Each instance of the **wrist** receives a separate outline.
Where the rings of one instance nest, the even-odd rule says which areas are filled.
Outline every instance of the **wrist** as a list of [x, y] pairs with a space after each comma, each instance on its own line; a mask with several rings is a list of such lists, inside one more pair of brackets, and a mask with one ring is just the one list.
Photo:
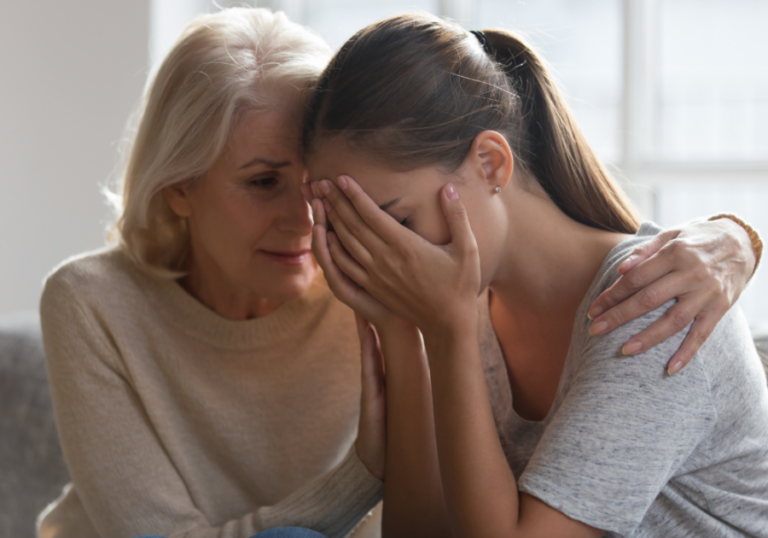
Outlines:
[[751, 245], [752, 250], [754, 257], [754, 264], [750, 276], [753, 275], [759, 265], [763, 249], [763, 243], [757, 231], [737, 216], [732, 214], [724, 213], [710, 217], [708, 221], [723, 220], [736, 226], [735, 230], [739, 228], [745, 233], [739, 235], [743, 238], [746, 233], [746, 240], [744, 243], [745, 248], [750, 248], [746, 245]]
[[423, 329], [424, 340], [427, 347], [448, 345], [466, 339], [476, 339], [478, 324], [477, 310], [473, 308], [457, 314], [438, 319], [433, 323]]

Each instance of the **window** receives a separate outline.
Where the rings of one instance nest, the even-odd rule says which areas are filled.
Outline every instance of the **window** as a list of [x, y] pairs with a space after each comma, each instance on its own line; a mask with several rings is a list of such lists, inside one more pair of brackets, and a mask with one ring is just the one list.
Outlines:
[[561, 86], [565, 91], [570, 105], [588, 139], [602, 158], [617, 163], [621, 157], [620, 131], [621, 127], [622, 71], [622, 13], [620, 0], [542, 0], [531, 2], [512, 2], [508, 0], [480, 0], [476, 6], [476, 28], [503, 28], [522, 32], [542, 54], [552, 68]]
[[763, 29], [768, 17], [768, 3], [763, 0], [734, 0], [727, 2], [708, 0], [663, 0], [658, 3], [657, 100], [655, 108], [654, 155], [658, 159], [676, 161], [768, 160], [768, 69], [767, 65], [768, 35]]

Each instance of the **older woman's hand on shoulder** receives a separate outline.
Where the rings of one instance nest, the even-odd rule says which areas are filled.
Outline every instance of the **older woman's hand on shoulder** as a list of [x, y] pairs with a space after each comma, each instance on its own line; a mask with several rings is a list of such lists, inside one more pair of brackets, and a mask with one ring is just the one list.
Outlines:
[[763, 245], [755, 233], [749, 234], [746, 229], [730, 218], [717, 218], [667, 230], [637, 248], [619, 267], [622, 277], [592, 304], [589, 313], [593, 320], [591, 332], [596, 335], [602, 335], [658, 307], [674, 298], [678, 301], [663, 317], [625, 343], [623, 352], [628, 355], [636, 355], [653, 347], [693, 323], [684, 342], [668, 363], [669, 374], [674, 374], [686, 366], [708, 338], [718, 323], [738, 299], [755, 269]]

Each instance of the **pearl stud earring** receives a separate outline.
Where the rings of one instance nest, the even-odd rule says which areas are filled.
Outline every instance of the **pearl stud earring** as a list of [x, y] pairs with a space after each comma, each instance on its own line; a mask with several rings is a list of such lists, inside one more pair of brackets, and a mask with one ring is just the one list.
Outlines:
[[495, 193], [500, 193], [501, 191], [501, 187], [497, 185], [494, 189]]

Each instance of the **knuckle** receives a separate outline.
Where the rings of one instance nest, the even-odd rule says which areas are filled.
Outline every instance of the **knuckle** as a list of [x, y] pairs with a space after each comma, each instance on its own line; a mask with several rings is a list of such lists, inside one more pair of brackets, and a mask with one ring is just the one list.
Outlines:
[[357, 219], [353, 219], [352, 221], [347, 224], [347, 226], [352, 235], [359, 237], [363, 231], [363, 227], [361, 223]]
[[694, 281], [700, 284], [704, 284], [708, 282], [713, 286], [717, 286], [717, 282], [715, 278], [714, 279], [710, 273], [709, 268], [706, 264], [702, 263], [698, 263], [692, 271], [691, 275]]
[[651, 250], [656, 239], [652, 239], [641, 244], [636, 247], [633, 252], [635, 254], [644, 254]]
[[608, 323], [610, 327], [619, 327], [625, 323], [624, 315], [620, 308], [613, 308], [604, 315], [602, 319]]
[[631, 271], [622, 278], [625, 280], [625, 285], [630, 291], [635, 291], [645, 286], [645, 276], [639, 271]]
[[692, 316], [690, 316], [688, 311], [682, 308], [676, 308], [678, 309], [673, 309], [668, 313], [669, 319], [674, 330], [678, 332], [684, 329], [692, 321]]
[[709, 337], [709, 331], [699, 330], [693, 330], [688, 336], [691, 340], [692, 344], [694, 344], [697, 348], [702, 346], [706, 342]]
[[678, 258], [683, 254], [685, 250], [685, 246], [680, 239], [675, 238], [671, 240], [665, 245], [665, 249], [669, 255], [673, 257]]
[[639, 303], [641, 307], [647, 311], [655, 310], [661, 303], [661, 299], [660, 292], [654, 288], [650, 288], [643, 291], [639, 299]]

